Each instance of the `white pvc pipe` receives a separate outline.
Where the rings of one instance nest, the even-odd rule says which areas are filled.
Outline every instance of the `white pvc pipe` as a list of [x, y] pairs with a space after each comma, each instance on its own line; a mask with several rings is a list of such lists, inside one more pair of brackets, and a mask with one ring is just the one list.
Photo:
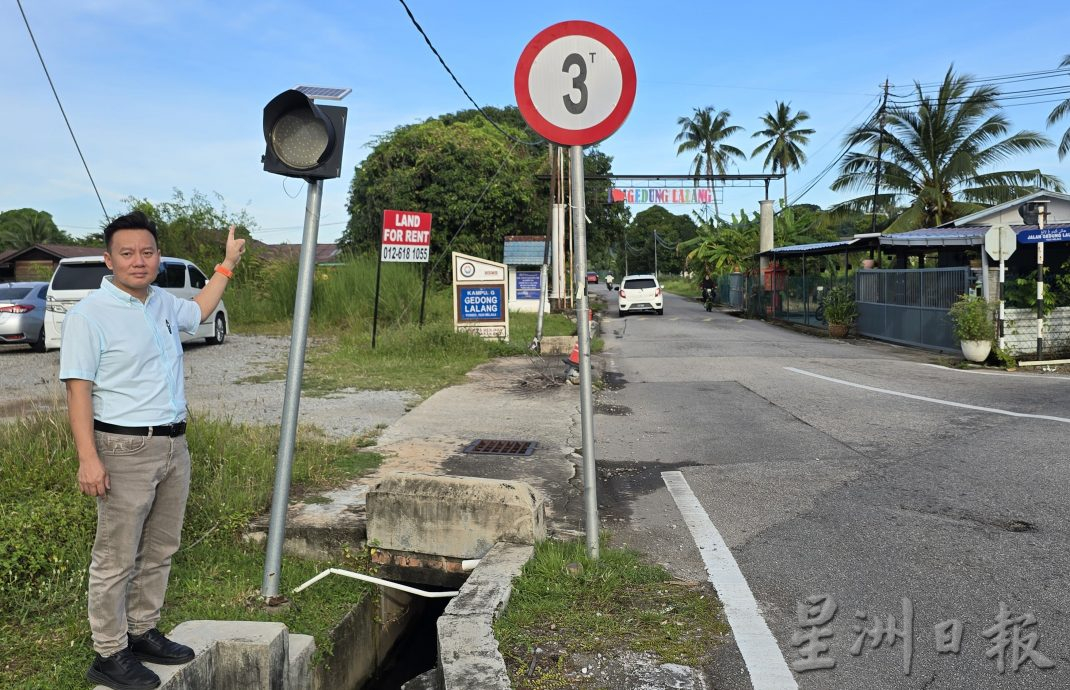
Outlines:
[[348, 577], [395, 589], [427, 598], [442, 598], [453, 597], [459, 594], [459, 591], [430, 592], [374, 577], [341, 569], [331, 568], [320, 573], [292, 590], [294, 594], [300, 592], [330, 574], [342, 575]]

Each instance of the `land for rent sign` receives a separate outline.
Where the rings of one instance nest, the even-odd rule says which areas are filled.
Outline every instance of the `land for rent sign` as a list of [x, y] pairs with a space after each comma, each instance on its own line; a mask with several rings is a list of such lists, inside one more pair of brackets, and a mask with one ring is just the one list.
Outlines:
[[411, 211], [384, 210], [381, 243], [381, 262], [428, 262], [431, 236], [432, 214]]
[[455, 252], [452, 254], [455, 330], [471, 332], [487, 339], [509, 339], [506, 284], [507, 268], [504, 264]]

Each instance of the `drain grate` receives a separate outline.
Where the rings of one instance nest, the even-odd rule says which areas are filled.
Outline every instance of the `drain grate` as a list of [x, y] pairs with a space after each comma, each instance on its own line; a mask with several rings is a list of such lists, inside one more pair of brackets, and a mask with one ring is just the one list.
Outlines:
[[495, 455], [530, 456], [538, 443], [534, 441], [502, 440], [488, 439], [477, 439], [465, 447], [461, 452], [466, 454]]

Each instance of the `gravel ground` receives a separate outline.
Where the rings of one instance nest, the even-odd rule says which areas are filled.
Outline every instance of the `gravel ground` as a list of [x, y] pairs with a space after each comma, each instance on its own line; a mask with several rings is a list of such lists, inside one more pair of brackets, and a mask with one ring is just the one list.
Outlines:
[[[285, 382], [239, 383], [242, 379], [274, 371], [288, 359], [290, 338], [230, 335], [221, 347], [192, 342], [186, 344], [185, 363], [187, 400], [194, 414], [206, 414], [240, 423], [280, 425]], [[381, 425], [388, 425], [403, 415], [410, 406], [420, 399], [415, 393], [402, 391], [357, 391], [348, 389], [323, 397], [302, 397], [299, 410], [299, 424], [317, 427], [329, 436], [337, 438], [364, 434]], [[59, 352], [35, 353], [22, 346], [0, 346], [0, 419], [16, 417], [35, 407], [63, 407], [64, 389], [58, 378]]]

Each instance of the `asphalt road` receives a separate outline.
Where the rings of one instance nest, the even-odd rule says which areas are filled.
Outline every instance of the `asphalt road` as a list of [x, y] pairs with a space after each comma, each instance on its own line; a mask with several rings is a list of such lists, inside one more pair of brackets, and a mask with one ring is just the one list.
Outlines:
[[[607, 386], [597, 397], [595, 431], [602, 516], [616, 543], [637, 547], [688, 580], [707, 580], [700, 553], [660, 475], [667, 470], [680, 470], [737, 561], [789, 666], [804, 660], [791, 638], [809, 630], [800, 624], [798, 605], [809, 597], [828, 597], [837, 604], [819, 660], [835, 660], [835, 667], [794, 673], [801, 688], [1070, 688], [1070, 514], [1070, 377], [980, 372], [933, 366], [939, 356], [864, 340], [836, 341], [702, 309], [700, 304], [669, 295], [663, 316], [635, 315], [603, 321]], [[722, 687], [749, 687], [740, 657], [712, 660]], [[904, 626], [904, 598], [913, 607], [912, 626]], [[962, 632], [957, 646], [935, 629]], [[880, 625], [901, 633], [893, 647]], [[1002, 602], [1008, 623], [997, 626]], [[908, 639], [910, 672], [903, 672]]]

